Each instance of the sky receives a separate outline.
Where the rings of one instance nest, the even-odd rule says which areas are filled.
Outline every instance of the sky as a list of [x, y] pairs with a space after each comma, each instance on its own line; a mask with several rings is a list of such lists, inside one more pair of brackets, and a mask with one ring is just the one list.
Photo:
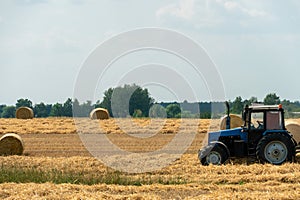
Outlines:
[[[27, 98], [36, 103], [44, 102], [48, 103], [65, 102], [68, 97], [73, 97], [76, 86], [84, 65], [94, 51], [106, 41], [110, 41], [120, 34], [133, 30], [151, 27], [174, 31], [186, 36], [202, 47], [214, 64], [220, 76], [222, 84], [213, 87], [224, 88], [224, 99], [234, 100], [237, 96], [247, 99], [254, 96], [261, 100], [269, 93], [275, 92], [281, 99], [300, 100], [298, 89], [300, 85], [300, 2], [296, 0], [279, 1], [263, 0], [242, 0], [238, 1], [222, 0], [154, 0], [150, 1], [138, 0], [17, 0], [7, 1], [3, 0], [0, 4], [0, 104], [14, 104], [18, 98]], [[113, 63], [105, 75], [98, 80], [91, 100], [102, 99], [104, 90], [121, 84], [141, 81], [142, 86], [147, 88], [156, 101], [215, 101], [214, 97], [206, 83], [215, 81], [214, 75], [203, 77], [194, 76], [190, 65], [177, 56], [172, 54], [155, 50], [144, 50], [126, 55]], [[164, 78], [176, 84], [169, 87], [167, 83], [162, 84], [158, 81]], [[164, 76], [156, 76], [154, 72], [161, 69]], [[185, 86], [195, 89], [193, 95]], [[183, 81], [178, 81], [178, 74]], [[151, 76], [156, 78], [151, 83]], [[148, 80], [143, 82], [139, 79]]]

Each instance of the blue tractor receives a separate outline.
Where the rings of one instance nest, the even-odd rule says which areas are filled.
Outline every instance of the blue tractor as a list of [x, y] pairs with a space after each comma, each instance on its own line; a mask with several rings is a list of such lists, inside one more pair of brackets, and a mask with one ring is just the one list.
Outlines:
[[210, 165], [208, 164], [219, 165], [225, 163], [228, 159], [233, 157], [238, 158], [252, 157], [256, 159], [261, 163], [270, 163], [275, 165], [279, 165], [285, 162], [293, 162], [295, 159], [297, 144], [291, 133], [286, 130], [284, 120], [284, 110], [281, 105], [271, 106], [262, 105], [254, 106], [246, 106], [242, 114], [244, 123], [243, 127], [230, 129], [230, 124], [229, 105], [226, 101], [227, 109], [226, 130], [222, 130], [208, 133], [208, 138], [207, 145], [200, 150], [198, 156], [202, 165]]

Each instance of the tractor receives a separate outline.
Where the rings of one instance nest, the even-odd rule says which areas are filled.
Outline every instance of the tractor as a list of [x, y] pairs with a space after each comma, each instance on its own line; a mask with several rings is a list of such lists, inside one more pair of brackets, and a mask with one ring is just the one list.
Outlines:
[[298, 149], [297, 143], [290, 132], [287, 131], [285, 127], [284, 116], [284, 110], [281, 104], [277, 105], [256, 105], [250, 106], [246, 105], [243, 111], [242, 116], [244, 123], [242, 127], [230, 129], [230, 119], [229, 110], [230, 110], [228, 102], [226, 102], [227, 111], [226, 124], [226, 129], [215, 132], [208, 133], [208, 138], [207, 145], [200, 149], [198, 155], [199, 159], [202, 165], [207, 165], [211, 164], [216, 165], [224, 164], [229, 158], [254, 158], [261, 163], [270, 163], [275, 165], [279, 165], [285, 162], [294, 162], [296, 155], [296, 149]]

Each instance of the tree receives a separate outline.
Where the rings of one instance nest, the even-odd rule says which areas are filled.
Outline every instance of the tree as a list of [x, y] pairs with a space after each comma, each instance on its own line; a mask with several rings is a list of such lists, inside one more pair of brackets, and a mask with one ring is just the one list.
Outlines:
[[50, 116], [55, 117], [59, 117], [63, 116], [63, 105], [59, 103], [57, 103], [53, 105], [51, 109]]
[[68, 98], [64, 104], [63, 107], [63, 116], [70, 117], [74, 116], [73, 115], [73, 103], [71, 98]]
[[253, 97], [253, 95], [249, 100], [250, 105], [251, 104], [254, 103], [258, 103], [258, 101], [257, 97]]
[[258, 103], [258, 101], [257, 97], [251, 97], [249, 100], [245, 99], [243, 103], [245, 107], [245, 105], [252, 105], [254, 103]]
[[99, 107], [107, 109], [111, 117], [112, 115], [113, 117], [111, 106], [111, 99], [114, 89], [112, 88], [110, 88], [104, 92], [104, 96], [102, 102], [99, 103], [98, 101], [96, 104], [96, 108], [100, 108]]
[[88, 117], [90, 113], [94, 108], [94, 106], [91, 101], [86, 101], [85, 103], [81, 104], [80, 103], [77, 99], [74, 99], [73, 105], [72, 106], [73, 116], [76, 117]]
[[165, 118], [167, 117], [166, 110], [164, 107], [159, 104], [156, 104], [152, 105], [149, 111], [149, 117], [154, 118]]
[[114, 89], [111, 97], [111, 106], [113, 117], [126, 117], [130, 115], [129, 110], [129, 104], [130, 98], [133, 93], [135, 88], [132, 88], [128, 85], [123, 86], [125, 87], [118, 87]]
[[126, 117], [129, 115], [133, 116], [135, 110], [140, 110], [143, 114], [143, 116], [148, 117], [149, 115], [149, 110], [154, 100], [151, 98], [147, 89], [143, 89], [139, 86], [134, 84], [132, 85], [125, 85], [122, 87], [110, 88], [106, 91], [104, 93], [104, 97], [101, 103], [97, 103], [96, 107], [100, 107], [105, 108], [109, 111], [110, 115], [114, 117]]
[[3, 108], [2, 117], [5, 118], [14, 118], [15, 116], [16, 109], [15, 106], [7, 106]]
[[135, 88], [135, 89], [130, 98], [129, 103], [129, 112], [131, 116], [132, 116], [135, 110], [141, 110], [141, 111], [145, 117], [148, 117], [149, 115], [149, 110], [150, 108], [153, 104], [153, 99], [151, 98], [147, 89], [142, 89], [141, 87], [134, 85], [133, 88]]
[[183, 110], [180, 115], [180, 116], [178, 114], [179, 118], [181, 115], [182, 118], [195, 118], [196, 116], [196, 115], [191, 113], [191, 111], [187, 111]]
[[211, 112], [200, 112], [200, 118], [203, 119], [211, 119]]
[[80, 104], [78, 100], [78, 99], [75, 98], [73, 102], [73, 105], [72, 105], [74, 117], [82, 117], [81, 114], [81, 109]]
[[273, 105], [280, 104], [280, 97], [275, 94], [277, 93], [270, 93], [269, 95], [268, 93], [264, 99], [264, 104], [267, 105]]
[[18, 99], [16, 105], [16, 109], [18, 109], [18, 108], [23, 106], [26, 107], [33, 108], [32, 103], [30, 100], [21, 98], [22, 99]]
[[0, 118], [2, 115], [3, 109], [7, 106], [5, 105], [0, 105]]
[[39, 117], [37, 118], [44, 117], [48, 117], [51, 111], [51, 109], [52, 105], [46, 105], [42, 102], [38, 104], [35, 104], [34, 108], [33, 108], [35, 115], [35, 117]]
[[237, 98], [233, 101], [232, 106], [232, 113], [241, 113], [243, 110], [244, 105], [242, 101], [242, 99], [239, 95], [239, 97], [235, 97]]
[[166, 108], [167, 117], [170, 118], [180, 118], [181, 114], [181, 110], [180, 105], [176, 104], [169, 104]]
[[133, 114], [132, 116], [135, 118], [139, 118], [144, 117], [142, 111], [140, 109], [136, 109]]
[[84, 103], [80, 105], [81, 109], [82, 118], [83, 117], [88, 117], [90, 113], [94, 108], [94, 106], [91, 101], [87, 100], [89, 101], [87, 101]]

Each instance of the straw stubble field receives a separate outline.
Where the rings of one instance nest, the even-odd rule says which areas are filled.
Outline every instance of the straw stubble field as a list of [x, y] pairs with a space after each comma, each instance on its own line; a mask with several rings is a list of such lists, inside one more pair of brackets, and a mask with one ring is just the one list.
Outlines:
[[[200, 166], [197, 156], [197, 152], [200, 147], [208, 129], [218, 129], [218, 121], [189, 119], [185, 121], [173, 119], [152, 122], [147, 119], [124, 119], [116, 120], [112, 119], [100, 121], [85, 119], [58, 118], [24, 120], [12, 119], [0, 119], [0, 136], [6, 133], [13, 132], [20, 134], [25, 144], [24, 156], [17, 156], [1, 157], [0, 194], [0, 199], [182, 199], [186, 198], [199, 199], [300, 199], [300, 171], [299, 156], [296, 163], [290, 163], [280, 166], [262, 165], [249, 160], [232, 160], [224, 166]], [[151, 172], [129, 174], [124, 172], [120, 172], [106, 166], [101, 162], [91, 156], [82, 143], [76, 131], [77, 131], [81, 134], [105, 134], [109, 140], [123, 150], [140, 153], [155, 151], [170, 143], [177, 133], [188, 134], [194, 134], [195, 138], [185, 153], [167, 167]], [[142, 137], [146, 133], [152, 133], [151, 137]]]

